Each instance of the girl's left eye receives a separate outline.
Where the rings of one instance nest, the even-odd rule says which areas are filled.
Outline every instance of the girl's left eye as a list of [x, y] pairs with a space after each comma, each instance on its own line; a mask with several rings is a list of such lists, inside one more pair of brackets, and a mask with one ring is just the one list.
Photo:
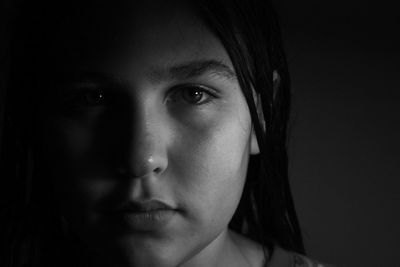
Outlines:
[[182, 100], [189, 104], [194, 105], [200, 105], [205, 104], [213, 100], [216, 96], [211, 90], [204, 86], [200, 85], [183, 85], [177, 87], [173, 89], [172, 93], [169, 98], [170, 101], [177, 102]]

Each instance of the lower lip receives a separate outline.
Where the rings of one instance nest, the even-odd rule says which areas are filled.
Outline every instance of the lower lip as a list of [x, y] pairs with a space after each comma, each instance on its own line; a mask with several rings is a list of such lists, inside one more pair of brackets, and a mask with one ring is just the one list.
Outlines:
[[119, 221], [127, 228], [132, 231], [141, 232], [145, 232], [158, 231], [162, 229], [167, 226], [176, 213], [176, 211], [171, 209], [160, 209], [162, 210], [157, 210], [138, 212], [123, 212], [117, 215]]

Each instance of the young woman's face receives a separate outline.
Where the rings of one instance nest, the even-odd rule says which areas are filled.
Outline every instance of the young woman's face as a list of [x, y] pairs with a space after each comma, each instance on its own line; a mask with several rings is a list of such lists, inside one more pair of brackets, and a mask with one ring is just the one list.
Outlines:
[[78, 57], [66, 57], [61, 61], [71, 78], [60, 82], [55, 103], [57, 108], [50, 112], [44, 147], [49, 166], [55, 166], [53, 173], [57, 202], [71, 229], [96, 257], [111, 256], [118, 261], [136, 266], [175, 266], [182, 263], [199, 260], [225, 241], [228, 224], [242, 195], [250, 153], [258, 153], [247, 104], [236, 79], [232, 64], [221, 43], [188, 7], [173, 7], [170, 2], [157, 4], [139, 5], [126, 9], [97, 25], [99, 31], [89, 30], [81, 46], [74, 47]]

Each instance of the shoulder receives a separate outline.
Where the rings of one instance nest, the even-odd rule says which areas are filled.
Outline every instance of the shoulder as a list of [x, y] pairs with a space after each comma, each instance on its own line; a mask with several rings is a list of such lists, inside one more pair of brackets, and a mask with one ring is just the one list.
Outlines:
[[268, 251], [266, 255], [262, 245], [240, 234], [230, 231], [229, 233], [232, 239], [240, 249], [243, 256], [244, 255], [246, 259], [251, 266], [276, 267], [339, 267], [329, 264], [325, 264], [295, 252], [286, 250], [276, 245], [270, 256]]
[[276, 246], [268, 264], [267, 267], [338, 267], [331, 265], [322, 263], [310, 258], [300, 254], [294, 252], [288, 251], [285, 250], [277, 246]]

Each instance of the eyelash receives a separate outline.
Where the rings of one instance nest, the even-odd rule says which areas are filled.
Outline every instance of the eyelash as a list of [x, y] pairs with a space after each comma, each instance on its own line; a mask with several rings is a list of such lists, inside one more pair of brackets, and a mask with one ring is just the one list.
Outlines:
[[[205, 86], [197, 84], [183, 84], [185, 85], [180, 85], [172, 88], [168, 96], [167, 101], [177, 101], [173, 98], [175, 97], [179, 94], [183, 100], [189, 104], [189, 105], [193, 105], [198, 106], [206, 104], [212, 101], [217, 98], [218, 98], [217, 92], [214, 90]], [[185, 95], [182, 95], [186, 92], [189, 92], [190, 89], [192, 92], [196, 92], [201, 93], [201, 97], [200, 100], [202, 99], [204, 95], [207, 95], [205, 100], [200, 101], [196, 102], [191, 102], [190, 100], [186, 99], [185, 100]]]

